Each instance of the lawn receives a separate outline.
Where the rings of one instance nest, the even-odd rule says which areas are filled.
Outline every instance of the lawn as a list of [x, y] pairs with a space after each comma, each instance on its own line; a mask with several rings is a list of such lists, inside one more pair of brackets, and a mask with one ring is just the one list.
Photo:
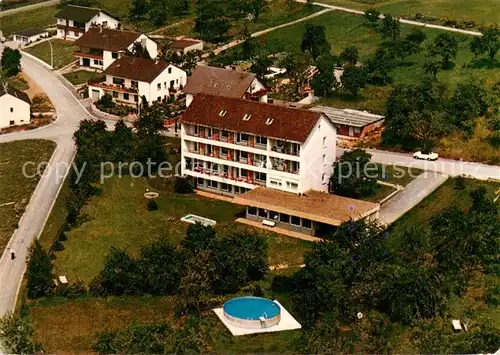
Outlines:
[[79, 70], [77, 71], [64, 74], [63, 75], [66, 79], [74, 85], [86, 84], [88, 81], [92, 80], [97, 81], [104, 78], [102, 74], [100, 73], [84, 70]]
[[57, 6], [50, 6], [46, 7], [43, 7], [36, 9], [14, 14], [0, 18], [0, 28], [3, 32], [4, 36], [6, 37], [17, 31], [29, 28], [45, 28], [51, 25], [55, 25], [55, 20], [54, 16], [59, 10]]
[[[68, 233], [68, 241], [64, 242], [65, 250], [57, 253], [54, 261], [57, 273], [67, 275], [69, 280], [74, 280], [78, 277], [87, 283], [102, 269], [105, 257], [110, 247], [115, 246], [126, 249], [133, 255], [138, 255], [141, 247], [158, 240], [164, 240], [178, 244], [185, 234], [188, 224], [180, 221], [180, 218], [190, 213], [213, 219], [218, 222], [217, 229], [224, 231], [245, 230], [250, 227], [233, 224], [237, 214], [242, 212], [242, 208], [231, 203], [199, 196], [177, 194], [169, 190], [160, 191], [161, 196], [157, 200], [160, 211], [150, 212], [146, 209], [147, 200], [143, 196], [147, 189], [154, 189], [146, 179], [125, 176], [121, 178], [116, 177], [105, 181], [100, 196], [93, 196], [81, 212], [86, 215], [86, 222]], [[284, 263], [291, 265], [300, 265], [303, 260], [303, 255], [310, 247], [310, 243], [286, 237], [263, 233], [259, 230], [251, 229], [269, 238], [269, 265]], [[48, 221], [41, 238], [42, 243], [47, 249], [58, 233], [65, 215], [65, 200], [68, 189], [64, 188]]]
[[[75, 61], [74, 53], [76, 48], [72, 42], [59, 39], [50, 40], [53, 50], [53, 60], [54, 68], [57, 69], [61, 68]], [[46, 42], [42, 42], [34, 46], [24, 49], [27, 52], [37, 57], [45, 62], [50, 65], [51, 63], [51, 51], [50, 44]]]
[[437, 0], [357, 0], [323, 0], [321, 2], [333, 5], [338, 5], [356, 9], [363, 10], [373, 7], [384, 13], [388, 13], [406, 18], [411, 18], [418, 14], [435, 18], [445, 18], [455, 20], [464, 20], [475, 21], [478, 25], [485, 24], [492, 24], [500, 22], [500, 12], [493, 9], [498, 9], [498, 1], [494, 0], [451, 0], [447, 1]]
[[[273, 0], [268, 3], [268, 7], [257, 20], [248, 21], [242, 20], [231, 24], [231, 28], [227, 40], [241, 38], [245, 25], [250, 33], [256, 32], [286, 23], [294, 21], [322, 10], [323, 8], [316, 6], [308, 7], [303, 4], [293, 2], [288, 6], [284, 0]], [[168, 36], [178, 36], [183, 35], [196, 37], [197, 35], [194, 31], [194, 22], [191, 18], [176, 26], [172, 26], [161, 33]]]
[[[35, 166], [42, 162], [49, 162], [56, 145], [53, 142], [40, 140], [26, 140], [0, 144], [0, 212], [2, 217], [0, 220], [0, 256], [17, 226], [19, 220], [22, 215], [27, 204], [39, 180], [39, 177], [32, 178], [28, 178], [23, 175], [23, 165], [27, 162], [34, 162]], [[37, 170], [31, 166], [27, 166], [26, 169], [27, 176], [34, 174]]]
[[19, 90], [24, 91], [29, 89], [29, 86], [27, 82], [22, 78], [20, 74], [12, 77], [7, 77], [5, 73], [5, 71], [0, 71], [0, 83], [7, 83], [7, 85], [14, 88]]

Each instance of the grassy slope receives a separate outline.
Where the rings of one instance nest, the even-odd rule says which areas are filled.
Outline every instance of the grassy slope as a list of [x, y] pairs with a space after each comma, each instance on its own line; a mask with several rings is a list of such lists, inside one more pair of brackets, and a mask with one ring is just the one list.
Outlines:
[[0, 18], [0, 28], [3, 32], [4, 36], [8, 36], [14, 32], [24, 29], [37, 27], [44, 28], [50, 25], [55, 24], [55, 20], [54, 16], [58, 10], [57, 6], [49, 6], [14, 14]]
[[[54, 68], [58, 69], [63, 67], [75, 61], [74, 53], [76, 48], [72, 42], [58, 39], [52, 39], [51, 42], [53, 49], [53, 60]], [[25, 51], [35, 56], [49, 64], [51, 64], [51, 53], [50, 44], [46, 42], [43, 42], [33, 46], [25, 49]]]
[[[37, 165], [42, 162], [48, 162], [55, 148], [55, 143], [49, 141], [35, 140], [26, 140], [0, 144], [0, 205], [5, 203], [16, 202], [20, 208], [24, 209], [28, 202], [39, 180], [37, 177], [31, 179], [23, 177], [22, 168], [25, 162], [33, 162]], [[15, 210], [15, 205], [9, 205], [0, 207], [0, 213], [2, 217], [0, 220], [0, 255], [17, 226], [21, 213], [20, 209], [17, 214]], [[37, 171], [31, 166], [26, 169], [27, 173], [32, 174]]]
[[451, 0], [447, 1], [439, 0], [382, 0], [378, 1], [374, 0], [323, 0], [319, 2], [336, 5], [363, 10], [372, 7], [379, 9], [379, 11], [403, 17], [410, 17], [414, 16], [418, 13], [431, 17], [452, 19], [457, 20], [474, 20], [478, 25], [485, 24], [492, 24], [500, 22], [500, 13], [492, 9], [498, 8], [498, 1], [494, 0]]
[[[356, 46], [359, 50], [361, 62], [365, 62], [375, 51], [382, 41], [382, 37], [366, 26], [366, 20], [361, 16], [338, 12], [330, 12], [309, 21], [271, 32], [261, 39], [271, 52], [292, 51], [300, 51], [300, 43], [307, 23], [325, 26], [327, 38], [331, 44], [333, 53], [338, 56], [347, 46]], [[440, 72], [438, 76], [441, 81], [452, 86], [470, 75], [474, 75], [487, 81], [490, 85], [500, 80], [500, 69], [476, 69], [464, 68], [464, 64], [469, 64], [474, 57], [468, 48], [470, 37], [459, 35], [455, 35], [460, 42], [460, 48], [455, 61], [456, 65], [453, 69]], [[422, 66], [426, 59], [424, 50], [420, 53], [406, 58], [404, 64], [400, 65], [393, 71], [392, 76], [395, 83], [414, 83], [416, 78], [421, 78], [424, 72]], [[443, 31], [429, 29], [423, 29], [429, 39], [423, 43], [423, 48], [438, 35]], [[411, 31], [411, 26], [401, 25], [401, 32], [402, 37]]]

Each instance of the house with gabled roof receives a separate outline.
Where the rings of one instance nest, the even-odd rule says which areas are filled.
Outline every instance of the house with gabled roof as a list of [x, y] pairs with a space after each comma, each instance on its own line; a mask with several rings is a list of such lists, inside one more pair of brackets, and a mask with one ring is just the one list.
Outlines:
[[12, 126], [29, 123], [31, 115], [30, 106], [31, 108], [31, 102], [27, 94], [4, 83], [0, 84], [0, 129]]
[[56, 37], [67, 40], [76, 40], [89, 30], [90, 28], [99, 26], [107, 28], [117, 29], [120, 28], [120, 24], [119, 20], [108, 13], [98, 8], [88, 7], [73, 5], [67, 5], [55, 15], [56, 19], [56, 24], [57, 30]]
[[123, 56], [112, 63], [103, 73], [105, 76], [105, 81], [101, 82], [90, 82], [88, 88], [89, 92], [89, 96], [93, 101], [97, 101], [103, 96], [107, 94], [111, 96], [116, 103], [136, 107], [140, 105], [143, 97], [150, 103], [156, 101], [160, 102], [179, 95], [186, 82], [186, 72], [172, 64], [168, 62], [155, 59], [151, 59], [129, 56]]
[[92, 27], [82, 36], [75, 41], [75, 45], [80, 48], [74, 54], [79, 60], [79, 66], [94, 69], [103, 70], [109, 67], [114, 61], [127, 53], [132, 51], [135, 44], [138, 43], [148, 52], [150, 58], [154, 59], [158, 56], [157, 43], [149, 38], [145, 35], [137, 32], [99, 27]]
[[190, 105], [195, 95], [200, 94], [206, 94], [226, 97], [231, 98], [244, 98], [262, 102], [267, 102], [267, 90], [264, 85], [260, 82], [254, 73], [214, 67], [204, 66], [198, 66], [189, 78], [184, 90], [186, 97], [186, 107]]

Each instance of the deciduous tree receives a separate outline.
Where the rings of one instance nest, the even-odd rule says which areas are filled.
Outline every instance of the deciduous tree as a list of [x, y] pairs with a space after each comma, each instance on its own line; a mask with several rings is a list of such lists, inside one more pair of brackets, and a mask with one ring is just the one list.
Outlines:
[[358, 60], [359, 56], [359, 55], [357, 47], [353, 46], [348, 46], [350, 47], [347, 47], [342, 51], [340, 55], [340, 59], [345, 62], [352, 66], [355, 66]]
[[451, 67], [452, 61], [456, 56], [459, 46], [456, 37], [448, 33], [441, 33], [435, 38], [433, 42], [429, 47], [429, 54], [432, 56], [437, 56], [441, 57], [442, 61], [442, 68], [447, 69]]
[[400, 33], [400, 24], [399, 19], [395, 18], [390, 14], [386, 14], [383, 19], [382, 22], [380, 29], [381, 32], [384, 37], [390, 38], [395, 41], [398, 37]]
[[497, 53], [500, 49], [500, 28], [497, 26], [490, 26], [488, 27], [481, 28], [482, 36], [476, 36], [471, 40], [470, 47], [471, 51], [477, 56], [486, 53], [492, 66]]
[[367, 77], [366, 70], [362, 68], [354, 67], [349, 67], [344, 69], [342, 76], [341, 75], [342, 89], [348, 90], [353, 96], [358, 96], [360, 89], [365, 87], [367, 82]]
[[361, 149], [356, 149], [349, 152], [345, 152], [338, 161], [335, 162], [333, 168], [333, 173], [330, 180], [330, 184], [331, 192], [346, 197], [357, 198], [369, 196], [374, 193], [377, 183], [375, 178], [369, 176], [371, 170], [369, 168], [371, 157], [372, 155]]
[[305, 32], [302, 39], [301, 46], [301, 51], [309, 51], [312, 55], [313, 59], [316, 59], [317, 57], [325, 52], [330, 52], [331, 48], [326, 38], [325, 29], [324, 25], [317, 25], [307, 24]]
[[35, 240], [34, 244], [30, 247], [27, 269], [27, 289], [28, 297], [35, 299], [49, 295], [54, 286], [53, 281], [53, 265], [50, 257], [40, 244], [38, 240]]
[[15, 76], [21, 72], [21, 55], [18, 49], [12, 49], [9, 47], [4, 47], [1, 59], [1, 65], [7, 76]]

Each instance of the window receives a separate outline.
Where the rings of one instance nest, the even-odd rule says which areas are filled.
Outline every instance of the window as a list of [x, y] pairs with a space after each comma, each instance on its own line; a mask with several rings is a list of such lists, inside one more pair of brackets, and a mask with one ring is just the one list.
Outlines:
[[326, 184], [326, 176], [324, 172], [322, 175], [322, 184]]
[[216, 188], [214, 189], [218, 188], [218, 183], [217, 181], [209, 180], [208, 181], [208, 187], [212, 188]]
[[279, 214], [277, 212], [271, 211], [269, 213], [269, 219], [271, 219], [275, 221], [278, 221]]
[[172, 69], [170, 66], [168, 69], [168, 74], [171, 74], [172, 70]]
[[124, 100], [129, 100], [129, 94], [128, 93], [125, 93], [123, 94]]
[[293, 190], [297, 190], [298, 188], [298, 184], [296, 183], [291, 182], [287, 182], [287, 188]]
[[327, 146], [326, 145], [327, 136], [326, 138], [326, 136], [324, 137], [323, 138], [323, 147]]
[[221, 155], [223, 156], [227, 156], [228, 152], [228, 149], [223, 147], [221, 147]]
[[227, 114], [227, 110], [222, 110], [219, 112], [219, 116], [221, 117], [223, 117]]
[[256, 143], [259, 144], [263, 145], [267, 145], [267, 137], [257, 136], [256, 137]]
[[281, 186], [281, 182], [273, 180], [270, 180], [270, 182], [271, 186], [275, 187], [279, 187]]
[[302, 225], [300, 223], [300, 217], [295, 216], [291, 216], [291, 224], [295, 226], [298, 226]]
[[118, 52], [112, 52], [112, 58], [114, 59], [118, 59]]
[[9, 122], [10, 125], [14, 125], [15, 123], [16, 122], [12, 120], [10, 121]]
[[157, 86], [157, 90], [161, 90], [161, 83], [158, 83]]
[[164, 82], [164, 87], [166, 90], [167, 86], [167, 82]]
[[257, 208], [255, 207], [249, 206], [247, 209], [247, 214], [254, 216], [257, 215]]
[[354, 132], [355, 134], [359, 134], [361, 131], [362, 130], [358, 127], [354, 127]]
[[273, 123], [274, 119], [272, 118], [267, 118], [266, 123], [266, 125], [271, 125]]
[[249, 121], [251, 117], [251, 114], [246, 114], [243, 116], [243, 120], [245, 121]]
[[302, 227], [304, 228], [311, 229], [312, 227], [312, 221], [307, 219], [302, 219]]
[[10, 111], [11, 113], [14, 112], [14, 108], [12, 107], [10, 107]]
[[241, 175], [240, 173], [241, 178], [246, 178], [248, 175], [248, 170], [246, 169], [241, 169]]
[[290, 216], [287, 214], [280, 214], [280, 219], [279, 217], [280, 222], [285, 223], [290, 223]]
[[325, 165], [326, 163], [326, 156], [324, 153], [322, 156], [322, 164]]
[[113, 84], [118, 85], [123, 85], [124, 83], [124, 79], [119, 78], [115, 77], [114, 76], [112, 80]]
[[268, 217], [268, 210], [260, 208], [259, 207], [258, 213], [259, 217], [266, 218]]
[[131, 87], [136, 88], [138, 88], [138, 81], [136, 81], [132, 80], [131, 83]]
[[204, 186], [204, 179], [202, 178], [197, 178], [197, 185], [200, 186]]
[[113, 95], [112, 93], [113, 98], [118, 98], [118, 92], [114, 91], [113, 90]]
[[157, 98], [157, 102], [161, 102], [162, 98], [161, 100], [161, 96], [158, 96]]
[[107, 21], [103, 21], [102, 24], [103, 27], [107, 27]]
[[238, 133], [238, 140], [241, 141], [248, 141], [249, 137], [249, 135], [244, 133]]
[[139, 95], [138, 97], [138, 95], [134, 95], [134, 102], [138, 102]]
[[94, 60], [94, 65], [99, 65], [99, 60], [95, 59]]
[[258, 172], [256, 172], [255, 175], [256, 180], [262, 181], [266, 181], [267, 177], [266, 173]]
[[221, 190], [224, 191], [229, 191], [229, 185], [225, 183], [221, 183]]
[[170, 83], [170, 88], [174, 88], [175, 83], [174, 80], [171, 80]]

